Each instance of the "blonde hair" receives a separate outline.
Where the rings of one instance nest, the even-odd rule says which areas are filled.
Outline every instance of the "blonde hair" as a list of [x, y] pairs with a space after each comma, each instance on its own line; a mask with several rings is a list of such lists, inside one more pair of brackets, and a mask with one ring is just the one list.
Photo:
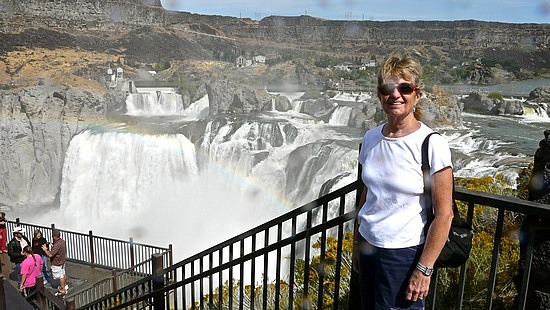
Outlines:
[[[398, 77], [409, 81], [413, 81], [414, 85], [418, 88], [416, 91], [421, 97], [425, 86], [420, 77], [422, 74], [422, 70], [421, 65], [407, 54], [401, 56], [393, 54], [383, 64], [378, 75], [378, 86], [381, 86], [384, 82], [392, 77]], [[415, 110], [414, 115], [416, 119], [420, 119], [422, 115], [420, 108], [416, 107]]]

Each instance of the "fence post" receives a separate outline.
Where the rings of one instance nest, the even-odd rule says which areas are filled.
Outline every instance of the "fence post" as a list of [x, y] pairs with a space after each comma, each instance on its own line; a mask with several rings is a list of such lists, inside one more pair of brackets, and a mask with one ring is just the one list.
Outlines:
[[35, 304], [40, 308], [38, 309], [44, 309], [45, 304], [44, 301], [43, 294], [45, 290], [43, 277], [44, 276], [40, 275], [36, 277], [36, 281], [35, 288], [37, 293], [35, 298], [34, 300]]
[[75, 310], [76, 308], [74, 297], [70, 297], [72, 298], [67, 298], [65, 302], [65, 310]]
[[[163, 255], [158, 253], [152, 255], [152, 266], [153, 274], [152, 278], [153, 282], [153, 291], [161, 290], [164, 286], [164, 281], [162, 273], [163, 267]], [[153, 296], [153, 309], [165, 309], [165, 301], [164, 297], [162, 293], [158, 293]]]
[[95, 256], [93, 238], [93, 234], [92, 230], [89, 230], [89, 241], [90, 255], [90, 259], [91, 267], [94, 268], [95, 262]]
[[118, 279], [118, 273], [116, 269], [114, 269], [112, 270], [113, 284], [113, 292], [115, 292], [117, 291], [119, 286]]
[[[171, 244], [169, 244], [168, 248], [169, 262], [169, 266], [167, 267], [172, 267], [173, 265], [173, 245]], [[176, 271], [174, 270], [172, 270], [170, 274], [170, 284], [175, 283], [177, 282], [176, 275]], [[177, 305], [178, 301], [178, 296], [177, 294], [173, 294], [173, 296], [174, 304]]]
[[[6, 300], [4, 288], [4, 284], [8, 282], [6, 281], [4, 281], [3, 275], [0, 271], [0, 310], [6, 310]], [[9, 283], [6, 285], [10, 285]]]
[[20, 218], [16, 218], [16, 227], [19, 226], [20, 226]]
[[171, 244], [168, 245], [169, 259], [169, 265], [170, 267], [173, 266], [173, 245]]
[[131, 236], [129, 240], [130, 244], [130, 267], [133, 269], [135, 267], [134, 244], [133, 239]]

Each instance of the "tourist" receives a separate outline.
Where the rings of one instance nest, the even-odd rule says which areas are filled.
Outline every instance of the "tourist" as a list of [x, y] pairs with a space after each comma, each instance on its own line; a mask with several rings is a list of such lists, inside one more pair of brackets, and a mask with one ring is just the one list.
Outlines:
[[32, 247], [28, 245], [23, 248], [22, 254], [26, 257], [21, 264], [21, 268], [20, 272], [21, 276], [21, 283], [19, 287], [20, 292], [22, 292], [24, 296], [27, 296], [34, 291], [36, 283], [36, 278], [41, 274], [43, 263], [41, 256], [37, 254], [33, 254]]
[[431, 170], [433, 211], [436, 215], [426, 235], [424, 231], [430, 206], [425, 205], [423, 175], [421, 168], [421, 146], [426, 136], [434, 130], [419, 121], [421, 110], [417, 107], [423, 92], [423, 85], [420, 80], [421, 66], [409, 56], [392, 55], [383, 64], [379, 73], [377, 94], [386, 117], [386, 122], [366, 132], [363, 139], [358, 161], [362, 166], [362, 180], [365, 184], [359, 206], [358, 223], [356, 228], [353, 257], [354, 269], [360, 273], [362, 309], [424, 309], [424, 298], [428, 295], [433, 267], [447, 238], [453, 216], [452, 205], [453, 175], [450, 149], [445, 139], [439, 135], [431, 135], [428, 154]]
[[10, 261], [14, 264], [13, 269], [17, 277], [17, 282], [18, 286], [21, 284], [20, 265], [26, 257], [21, 253], [24, 247], [31, 244], [27, 238], [24, 234], [23, 235], [24, 231], [22, 227], [16, 227], [13, 231], [13, 237], [7, 246], [8, 250], [8, 256], [10, 257]]
[[32, 241], [32, 249], [33, 253], [40, 255], [42, 259], [43, 263], [43, 268], [42, 272], [44, 281], [44, 283], [51, 282], [48, 271], [47, 266], [47, 257], [45, 252], [42, 248], [42, 245], [46, 245], [47, 249], [49, 244], [43, 236], [41, 231], [37, 228], [34, 232], [34, 235]]
[[55, 295], [65, 295], [68, 289], [66, 278], [67, 278], [65, 269], [66, 257], [66, 245], [65, 241], [61, 238], [59, 230], [53, 228], [52, 233], [53, 243], [51, 248], [49, 251], [46, 244], [42, 245], [42, 248], [47, 256], [50, 258], [52, 275], [54, 280], [60, 280], [60, 286], [58, 287], [58, 291]]
[[4, 212], [0, 212], [0, 253], [7, 253], [7, 226], [6, 213]]

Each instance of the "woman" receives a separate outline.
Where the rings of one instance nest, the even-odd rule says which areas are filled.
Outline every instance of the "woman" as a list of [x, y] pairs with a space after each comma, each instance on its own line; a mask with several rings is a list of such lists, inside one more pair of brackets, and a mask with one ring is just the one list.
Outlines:
[[417, 105], [422, 95], [423, 85], [420, 80], [421, 70], [420, 65], [408, 56], [401, 57], [394, 55], [387, 59], [379, 73], [377, 94], [387, 118], [387, 122], [368, 131], [363, 138], [359, 161], [362, 165], [362, 179], [364, 184], [355, 236], [355, 244], [353, 256], [354, 267], [361, 275], [361, 297], [363, 309], [424, 309], [424, 299], [428, 293], [434, 264], [446, 241], [452, 219], [452, 166], [450, 150], [445, 139], [439, 135], [431, 135], [428, 155], [431, 166], [432, 201], [435, 217], [426, 236], [424, 230], [427, 220], [427, 212], [431, 212], [424, 203], [421, 164], [421, 146], [424, 139], [432, 130], [418, 120], [420, 113]]
[[22, 254], [27, 258], [21, 263], [21, 271], [20, 269], [21, 277], [21, 283], [19, 289], [26, 297], [33, 291], [36, 284], [36, 278], [41, 274], [43, 262], [39, 254], [33, 254], [32, 247], [28, 245], [23, 248]]
[[46, 245], [48, 248], [49, 244], [45, 238], [43, 237], [42, 232], [38, 229], [34, 230], [34, 235], [32, 241], [32, 249], [33, 253], [40, 255], [42, 259], [43, 263], [43, 267], [42, 272], [44, 281], [51, 283], [50, 277], [47, 269], [46, 262], [47, 262], [46, 257], [47, 257], [45, 252], [42, 248], [42, 245]]

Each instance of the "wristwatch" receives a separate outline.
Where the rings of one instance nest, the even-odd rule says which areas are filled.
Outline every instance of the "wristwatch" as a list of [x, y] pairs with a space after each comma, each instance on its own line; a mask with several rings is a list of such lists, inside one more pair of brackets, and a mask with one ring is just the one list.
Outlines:
[[422, 272], [423, 275], [427, 276], [431, 276], [434, 270], [434, 268], [433, 267], [429, 267], [422, 265], [419, 261], [416, 266], [416, 269]]

